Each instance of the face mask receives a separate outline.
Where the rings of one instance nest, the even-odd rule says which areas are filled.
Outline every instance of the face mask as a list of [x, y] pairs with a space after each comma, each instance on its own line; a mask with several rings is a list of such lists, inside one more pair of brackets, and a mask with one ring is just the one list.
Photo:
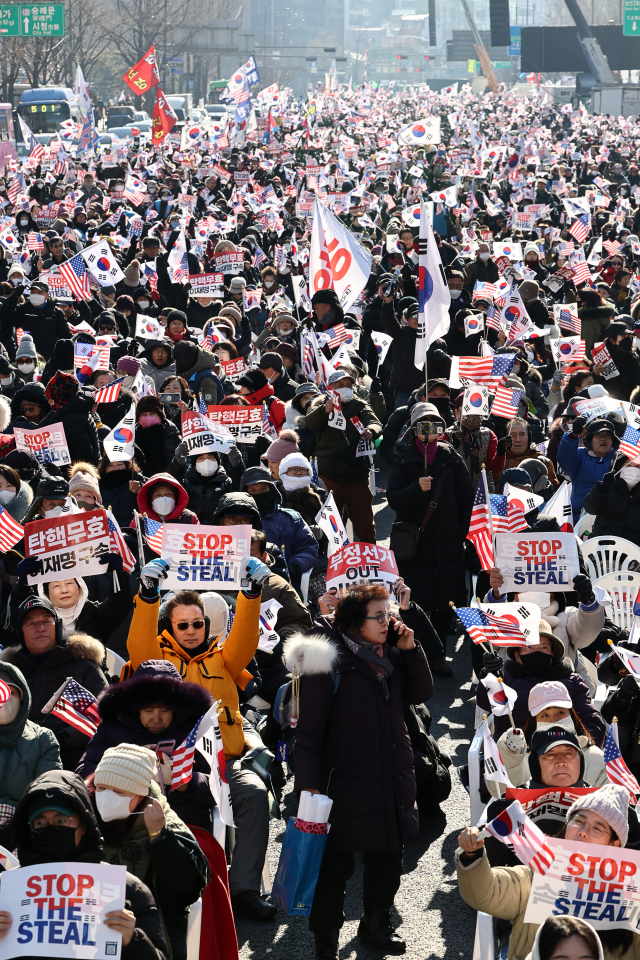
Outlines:
[[20, 371], [25, 372], [29, 372], [34, 369], [35, 365], [34, 361], [22, 361], [18, 360], [17, 365]]
[[348, 402], [352, 399], [353, 395], [353, 389], [349, 387], [345, 388], [343, 387], [336, 390], [342, 402]]
[[125, 796], [121, 796], [110, 790], [96, 791], [95, 798], [98, 811], [103, 821], [108, 822], [114, 820], [122, 820], [128, 818], [130, 814], [130, 798]]
[[3, 386], [10, 386], [13, 381], [13, 375], [8, 378], [0, 378], [0, 384]]
[[630, 352], [632, 348], [631, 338], [625, 337], [617, 346], [623, 351]]
[[139, 422], [142, 427], [149, 427], [160, 424], [161, 420], [159, 415], [151, 414], [144, 414], [139, 417]]
[[554, 727], [559, 727], [575, 733], [575, 725], [570, 715], [552, 723], [546, 722], [537, 722], [536, 731], [544, 731]]
[[161, 496], [156, 498], [152, 501], [152, 505], [153, 509], [159, 516], [164, 517], [168, 516], [175, 508], [176, 502], [172, 497]]
[[549, 593], [537, 592], [525, 592], [518, 594], [519, 598], [519, 602], [530, 602], [538, 605], [541, 609], [545, 609], [551, 605], [551, 598]]
[[117, 469], [103, 475], [105, 476], [100, 479], [100, 486], [111, 488], [113, 488], [129, 482], [132, 478], [132, 471], [129, 469]]
[[262, 515], [271, 512], [274, 506], [274, 494], [270, 491], [266, 493], [253, 494], [253, 497], [256, 503], [257, 508]]
[[11, 502], [17, 495], [17, 493], [10, 490], [4, 490], [0, 492], [0, 505], [5, 506]]
[[15, 277], [10, 278], [11, 285], [15, 287], [22, 283], [22, 279], [19, 277], [13, 276]]
[[552, 658], [551, 654], [540, 652], [534, 652], [522, 656], [522, 665], [524, 672], [532, 676], [541, 676], [548, 672], [551, 666]]
[[274, 286], [274, 281], [269, 281], [265, 280], [264, 282], [264, 286], [270, 288]]
[[46, 297], [40, 294], [31, 294], [29, 298], [30, 302], [33, 306], [40, 307], [45, 303]]
[[75, 836], [76, 828], [57, 826], [50, 824], [44, 830], [32, 833], [31, 838], [32, 845], [37, 853], [42, 857], [42, 862], [53, 862], [69, 860], [74, 860], [76, 856], [76, 847]]
[[63, 508], [58, 506], [59, 507], [55, 507], [48, 511], [44, 511], [46, 519], [50, 519], [55, 518], [61, 516], [63, 512]]
[[292, 491], [309, 487], [311, 478], [308, 475], [304, 477], [296, 477], [285, 474], [280, 476], [280, 479], [284, 487], [285, 491]]
[[13, 722], [16, 718], [20, 710], [21, 704], [21, 700], [12, 696], [9, 700], [0, 707], [0, 725], [7, 725]]
[[149, 301], [144, 300], [142, 301], [138, 301], [138, 308], [143, 311], [145, 311], [149, 306]]
[[624, 466], [620, 472], [620, 476], [631, 490], [638, 482], [640, 482], [640, 470], [630, 466]]
[[526, 355], [528, 360], [531, 362], [534, 360], [535, 355], [533, 350], [529, 348], [525, 348]]
[[201, 475], [205, 477], [209, 477], [215, 475], [219, 468], [218, 463], [210, 460], [196, 462], [195, 467], [196, 471]]
[[488, 261], [490, 258], [490, 253], [488, 252], [483, 252], [479, 254], [480, 259], [483, 261]]

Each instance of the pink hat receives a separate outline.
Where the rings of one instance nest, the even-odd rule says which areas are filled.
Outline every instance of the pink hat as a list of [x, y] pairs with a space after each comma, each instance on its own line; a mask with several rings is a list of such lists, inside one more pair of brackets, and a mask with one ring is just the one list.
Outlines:
[[541, 711], [550, 707], [557, 707], [571, 710], [573, 706], [571, 698], [566, 687], [560, 681], [545, 681], [534, 686], [529, 693], [528, 705], [529, 711], [532, 716], [537, 716]]

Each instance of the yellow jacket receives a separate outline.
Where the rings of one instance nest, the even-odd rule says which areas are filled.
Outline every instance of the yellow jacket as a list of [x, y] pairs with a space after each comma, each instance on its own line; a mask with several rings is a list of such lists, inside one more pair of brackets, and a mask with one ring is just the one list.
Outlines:
[[236, 683], [242, 679], [242, 673], [255, 654], [259, 638], [260, 597], [250, 599], [239, 591], [234, 621], [230, 632], [221, 647], [217, 638], [206, 651], [191, 658], [166, 629], [158, 636], [159, 597], [155, 602], [147, 602], [138, 595], [134, 598], [134, 610], [127, 641], [130, 664], [122, 670], [125, 676], [149, 659], [166, 659], [175, 665], [184, 681], [200, 685], [207, 689], [215, 699], [221, 701], [218, 713], [225, 754], [228, 758], [242, 756], [245, 744]]

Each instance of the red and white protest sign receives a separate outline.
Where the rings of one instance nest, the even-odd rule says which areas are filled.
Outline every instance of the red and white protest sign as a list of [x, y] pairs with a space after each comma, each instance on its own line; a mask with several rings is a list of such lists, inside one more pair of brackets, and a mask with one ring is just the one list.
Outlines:
[[249, 585], [244, 577], [246, 564], [250, 558], [251, 536], [252, 530], [249, 525], [231, 526], [214, 526], [170, 523], [163, 526], [161, 557], [170, 563], [170, 571], [163, 585], [165, 589], [236, 590]]
[[236, 442], [255, 443], [257, 438], [262, 435], [263, 406], [259, 405], [244, 407], [234, 407], [218, 405], [213, 405], [207, 407], [207, 415], [210, 420], [228, 427]]
[[105, 510], [94, 510], [51, 519], [46, 519], [30, 522], [25, 525], [25, 551], [27, 556], [36, 556], [43, 560], [43, 573], [28, 577], [30, 584], [42, 583], [104, 573], [105, 568], [98, 559], [111, 551], [107, 516]]
[[235, 443], [233, 436], [227, 427], [214, 421], [207, 416], [194, 411], [185, 411], [181, 416], [182, 438], [187, 445], [188, 451], [187, 456], [194, 456], [199, 454], [217, 451], [227, 453]]
[[219, 164], [215, 164], [213, 168], [213, 174], [221, 179], [224, 183], [228, 182], [231, 178], [232, 174], [227, 170]]
[[203, 274], [189, 275], [190, 294], [193, 296], [203, 296], [212, 294], [217, 289], [223, 286], [224, 278], [223, 273], [207, 273]]
[[222, 361], [221, 364], [226, 376], [233, 380], [237, 379], [246, 371], [247, 367], [246, 361], [241, 356], [233, 360]]
[[496, 552], [495, 565], [500, 569], [504, 579], [504, 590], [517, 592], [547, 588], [551, 592], [565, 592], [573, 590], [573, 578], [580, 573], [580, 568], [576, 540], [572, 533], [528, 533], [524, 530], [521, 534], [501, 533], [496, 534]]
[[241, 251], [225, 251], [220, 253], [214, 254], [214, 261], [217, 272], [227, 275], [235, 275], [242, 272], [244, 263], [244, 253]]
[[541, 819], [558, 819], [560, 827], [566, 820], [567, 811], [572, 804], [582, 796], [595, 792], [599, 788], [589, 787], [582, 788], [578, 787], [555, 788], [549, 786], [537, 789], [506, 787], [506, 799], [510, 801], [518, 800], [524, 811], [534, 823]]
[[376, 583], [392, 586], [399, 577], [398, 569], [393, 552], [379, 545], [359, 542], [347, 545], [329, 556], [326, 578], [327, 589], [347, 590], [355, 585]]
[[610, 379], [620, 375], [620, 373], [603, 341], [595, 344], [592, 351], [592, 355], [594, 366], [598, 366], [604, 368], [600, 371], [600, 375], [605, 379]]
[[44, 466], [49, 463], [62, 464], [70, 464], [71, 460], [65, 434], [63, 423], [57, 423], [51, 426], [40, 429], [31, 430], [24, 428], [14, 427], [14, 433], [17, 449], [28, 453]]

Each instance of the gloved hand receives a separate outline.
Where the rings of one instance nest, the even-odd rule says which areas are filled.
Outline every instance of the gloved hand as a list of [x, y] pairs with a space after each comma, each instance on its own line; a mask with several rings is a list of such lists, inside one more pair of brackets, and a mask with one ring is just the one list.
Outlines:
[[577, 417], [574, 421], [572, 425], [571, 435], [575, 438], [576, 436], [580, 436], [585, 428], [587, 423], [587, 417], [583, 415]]
[[559, 369], [554, 371], [552, 378], [552, 384], [556, 389], [560, 387], [562, 383], [563, 375], [562, 370]]
[[42, 560], [36, 556], [32, 556], [24, 559], [17, 565], [17, 572], [19, 577], [19, 581], [24, 584], [28, 584], [27, 577], [37, 575], [43, 573], [43, 567]]
[[497, 452], [498, 456], [504, 456], [509, 449], [511, 449], [512, 443], [512, 438], [510, 435], [506, 435], [498, 440], [497, 445]]
[[151, 561], [142, 568], [140, 575], [141, 584], [145, 592], [142, 596], [150, 597], [154, 597], [158, 594], [160, 581], [165, 579], [170, 568], [168, 561], [159, 558]]
[[99, 559], [99, 563], [107, 566], [106, 573], [112, 573], [113, 571], [122, 572], [123, 570], [123, 559], [119, 554], [113, 553], [103, 554]]
[[261, 590], [263, 583], [267, 580], [270, 575], [269, 567], [264, 563], [256, 558], [250, 558], [246, 566], [245, 575], [249, 580], [252, 589], [257, 591]]
[[626, 702], [636, 699], [640, 694], [640, 689], [634, 677], [630, 675], [626, 675], [621, 681], [618, 687], [618, 697]]
[[95, 386], [91, 385], [84, 385], [79, 388], [78, 392], [78, 396], [95, 403]]
[[485, 653], [483, 656], [483, 664], [488, 674], [489, 673], [493, 673], [497, 675], [503, 670], [503, 662], [502, 657], [494, 653]]
[[380, 378], [376, 376], [371, 379], [370, 393], [382, 393], [382, 386]]
[[602, 493], [608, 493], [612, 488], [614, 484], [615, 480], [615, 473], [612, 471], [608, 471], [604, 476], [600, 482], [601, 490]]
[[186, 441], [182, 441], [176, 448], [174, 452], [174, 456], [176, 460], [182, 465], [185, 463], [188, 452], [188, 446]]
[[526, 741], [523, 731], [517, 728], [510, 728], [506, 735], [506, 745], [510, 752], [518, 754], [524, 754], [526, 751]]
[[592, 604], [595, 600], [595, 596], [590, 578], [582, 573], [573, 578], [574, 590], [580, 603], [587, 605]]
[[233, 445], [229, 451], [228, 454], [230, 464], [235, 467], [239, 465], [242, 460], [242, 456], [239, 450], [235, 444]]

